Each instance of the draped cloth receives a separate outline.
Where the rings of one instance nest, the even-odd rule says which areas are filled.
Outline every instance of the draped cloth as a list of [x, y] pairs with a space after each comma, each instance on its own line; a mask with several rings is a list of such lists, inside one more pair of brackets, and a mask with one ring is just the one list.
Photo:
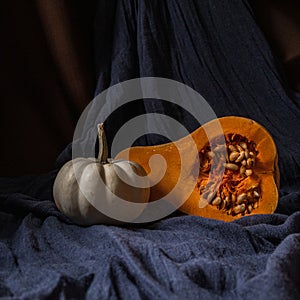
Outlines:
[[[281, 177], [280, 200], [275, 215], [252, 215], [229, 223], [176, 213], [162, 220], [148, 224], [121, 227], [97, 225], [86, 228], [77, 226], [56, 210], [52, 197], [52, 183], [60, 166], [71, 157], [71, 145], [57, 159], [57, 168], [46, 175], [10, 179], [0, 178], [0, 296], [20, 299], [31, 298], [146, 299], [298, 299], [300, 294], [300, 215], [299, 210], [300, 196], [299, 97], [289, 89], [279, 64], [273, 55], [257, 24], [248, 1], [233, 0], [229, 2], [202, 0], [185, 1], [139, 0], [98, 1], [95, 25], [95, 53], [97, 77], [96, 95], [116, 83], [135, 78], [153, 76], [173, 79], [192, 87], [206, 99], [218, 117], [232, 115], [249, 117], [266, 127], [273, 137], [278, 149]], [[132, 115], [143, 113], [158, 112], [174, 116], [191, 131], [198, 125], [191, 120], [188, 115], [161, 101], [147, 99], [109, 117], [106, 121], [110, 143], [117, 129]], [[161, 137], [155, 135], [146, 137], [137, 142], [153, 144], [161, 142]]]

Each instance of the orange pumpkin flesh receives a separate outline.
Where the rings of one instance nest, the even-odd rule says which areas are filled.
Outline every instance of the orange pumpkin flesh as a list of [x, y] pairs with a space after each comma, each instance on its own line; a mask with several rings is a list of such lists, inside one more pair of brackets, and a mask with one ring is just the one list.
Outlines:
[[[211, 121], [200, 127], [188, 136], [177, 141], [157, 146], [133, 147], [125, 150], [118, 154], [116, 158], [125, 158], [140, 164], [149, 175], [151, 170], [150, 183], [158, 182], [151, 187], [150, 202], [161, 198], [171, 192], [178, 182], [179, 177], [183, 174], [185, 181], [180, 183], [179, 192], [175, 197], [180, 201], [187, 199], [178, 209], [189, 214], [227, 221], [231, 221], [246, 215], [259, 214], [268, 214], [274, 212], [278, 202], [279, 172], [277, 162], [277, 151], [273, 139], [264, 127], [250, 119], [232, 116], [228, 116]], [[161, 165], [159, 163], [149, 166], [149, 159], [156, 154], [162, 155], [166, 163], [166, 172], [159, 181]], [[196, 178], [196, 182], [193, 191], [186, 191], [186, 182]], [[218, 121], [225, 135], [220, 137], [220, 132], [213, 132]], [[191, 154], [195, 144], [198, 152], [198, 158]], [[219, 155], [217, 146], [226, 149]], [[244, 158], [240, 162], [236, 157], [241, 154]], [[184, 153], [185, 157], [183, 165], [180, 153]], [[210, 143], [206, 132], [210, 132]], [[233, 171], [231, 165], [235, 165]], [[218, 143], [223, 140], [223, 144]]]

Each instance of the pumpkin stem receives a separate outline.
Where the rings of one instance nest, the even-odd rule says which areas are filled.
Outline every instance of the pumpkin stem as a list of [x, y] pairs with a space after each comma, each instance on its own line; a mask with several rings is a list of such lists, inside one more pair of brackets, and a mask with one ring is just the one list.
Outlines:
[[99, 123], [97, 127], [98, 131], [99, 146], [98, 161], [99, 159], [101, 163], [107, 163], [108, 157], [108, 150], [107, 141], [104, 129], [104, 126], [102, 122], [100, 125]]

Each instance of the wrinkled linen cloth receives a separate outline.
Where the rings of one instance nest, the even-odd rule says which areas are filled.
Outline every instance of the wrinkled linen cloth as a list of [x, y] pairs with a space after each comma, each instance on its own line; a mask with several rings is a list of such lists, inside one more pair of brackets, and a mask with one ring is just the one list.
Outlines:
[[[199, 92], [209, 103], [218, 117], [229, 115], [249, 117], [266, 127], [273, 137], [278, 149], [281, 176], [280, 199], [276, 213], [272, 215], [251, 215], [229, 223], [186, 215], [176, 212], [162, 220], [148, 224], [130, 225], [124, 227], [97, 225], [84, 228], [74, 224], [56, 209], [52, 196], [52, 185], [58, 170], [63, 163], [71, 159], [71, 144], [59, 157], [53, 172], [44, 175], [0, 179], [0, 296], [6, 299], [281, 299], [300, 299], [300, 128], [299, 124], [300, 112], [299, 98], [290, 91], [278, 64], [255, 21], [249, 2], [237, 0], [229, 1], [195, 0], [191, 1], [169, 0], [135, 0], [105, 1], [99, 0], [95, 28], [95, 62], [98, 74], [95, 96], [116, 83], [135, 78], [152, 76], [173, 79], [185, 84]], [[172, 115], [191, 131], [196, 129], [199, 124], [187, 114], [161, 101], [147, 99], [109, 117], [106, 121], [109, 142], [118, 128], [130, 117], [143, 113], [158, 112]], [[150, 135], [138, 140], [140, 144], [156, 144], [164, 141], [161, 136]]]

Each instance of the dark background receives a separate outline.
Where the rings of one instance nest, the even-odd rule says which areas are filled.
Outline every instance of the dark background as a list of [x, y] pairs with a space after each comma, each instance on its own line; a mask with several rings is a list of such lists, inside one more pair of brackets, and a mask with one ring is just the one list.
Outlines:
[[[72, 139], [73, 131], [80, 114], [89, 101], [93, 99], [96, 78], [94, 64], [93, 41], [94, 37], [93, 24], [97, 1], [93, 0], [86, 1], [80, 0], [34, 0], [20, 1], [6, 1], [1, 4], [0, 33], [1, 38], [0, 57], [1, 74], [0, 79], [1, 102], [0, 119], [1, 136], [0, 159], [0, 176], [12, 176], [43, 173], [52, 169], [57, 156]], [[265, 34], [281, 64], [292, 87], [300, 93], [300, 2], [294, 0], [282, 1], [258, 0], [251, 3], [258, 22]]]

